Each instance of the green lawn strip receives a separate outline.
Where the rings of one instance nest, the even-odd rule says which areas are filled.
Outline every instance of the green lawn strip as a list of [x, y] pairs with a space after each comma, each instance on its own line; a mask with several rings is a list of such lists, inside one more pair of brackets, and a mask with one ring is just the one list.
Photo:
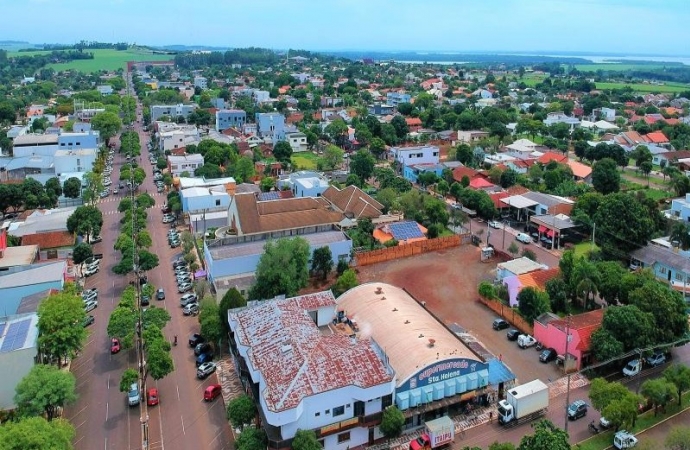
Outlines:
[[670, 84], [658, 85], [638, 83], [608, 82], [597, 82], [595, 87], [599, 90], [606, 90], [621, 89], [629, 86], [633, 91], [649, 93], [653, 92], [666, 93], [675, 93], [682, 92], [689, 89], [690, 85], [676, 84]]
[[[645, 70], [662, 69], [669, 66], [668, 64], [658, 63], [660, 64], [638, 64], [630, 63], [632, 64], [620, 63], [602, 63], [596, 64], [575, 64], [574, 66], [578, 71], [585, 72], [595, 72], [599, 70], [606, 71], [616, 71], [641, 70]], [[671, 66], [675, 66], [675, 64], [670, 64]]]
[[[682, 406], [678, 406], [677, 402], [666, 406], [666, 413], [659, 412], [655, 417], [652, 409], [638, 416], [634, 427], [627, 430], [632, 433], [636, 434], [646, 430], [679, 413], [690, 407], [690, 390], [682, 395]], [[613, 438], [615, 433], [612, 429], [598, 434], [576, 444], [572, 448], [578, 450], [600, 450], [612, 448]]]
[[573, 250], [576, 257], [586, 256], [592, 251], [598, 250], [598, 246], [590, 241], [582, 242], [574, 246]]
[[295, 168], [301, 170], [311, 170], [316, 169], [317, 166], [318, 156], [312, 153], [308, 152], [302, 152], [304, 153], [292, 154], [291, 159], [292, 163]]
[[94, 72], [102, 70], [113, 71], [122, 68], [124, 69], [128, 61], [165, 61], [173, 59], [174, 55], [168, 55], [154, 54], [147, 51], [133, 49], [121, 51], [113, 49], [96, 49], [91, 51], [94, 55], [94, 59], [80, 60], [76, 60], [64, 63], [50, 64], [47, 66], [57, 71], [74, 70], [85, 72]]

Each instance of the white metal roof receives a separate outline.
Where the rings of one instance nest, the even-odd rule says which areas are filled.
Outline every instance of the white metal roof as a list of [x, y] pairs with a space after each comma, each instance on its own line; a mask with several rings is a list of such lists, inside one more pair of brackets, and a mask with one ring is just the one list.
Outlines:
[[538, 202], [525, 197], [521, 195], [516, 195], [508, 197], [501, 199], [501, 202], [511, 207], [514, 207], [519, 209], [528, 208], [534, 206], [538, 204]]

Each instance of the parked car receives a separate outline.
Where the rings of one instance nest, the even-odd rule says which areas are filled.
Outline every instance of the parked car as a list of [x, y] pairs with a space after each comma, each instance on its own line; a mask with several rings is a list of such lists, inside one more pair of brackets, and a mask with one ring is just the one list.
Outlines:
[[576, 420], [587, 415], [588, 405], [582, 400], [577, 400], [573, 402], [568, 406], [567, 415], [569, 420]]
[[145, 295], [141, 297], [141, 306], [149, 306], [150, 302], [150, 297]]
[[183, 283], [178, 286], [178, 291], [179, 293], [183, 293], [187, 292], [193, 288], [191, 287], [193, 287], [191, 283]]
[[194, 352], [195, 356], [197, 356], [203, 353], [208, 353], [212, 351], [212, 348], [210, 343], [206, 342], [201, 342], [194, 347]]
[[522, 333], [518, 330], [516, 329], [512, 329], [508, 331], [506, 335], [508, 340], [511, 341], [516, 341], [521, 334]]
[[165, 299], [165, 293], [163, 288], [159, 288], [156, 293], [156, 299], [160, 301]]
[[175, 261], [172, 264], [174, 269], [181, 267], [187, 267], [187, 263], [184, 260], [180, 259]]
[[623, 374], [628, 377], [634, 376], [640, 373], [642, 368], [642, 361], [639, 359], [635, 359], [627, 363], [623, 370]]
[[98, 235], [96, 236], [91, 238], [90, 243], [93, 244], [97, 243], [102, 242], [102, 236]]
[[183, 315], [187, 316], [191, 315], [194, 316], [198, 315], [199, 311], [199, 307], [198, 303], [192, 303], [190, 304], [189, 304], [183, 308]]
[[89, 312], [97, 308], [98, 304], [99, 303], [95, 300], [91, 301], [89, 301], [84, 304], [84, 306], [85, 312]]
[[666, 362], [666, 358], [665, 354], [660, 352], [657, 352], [646, 358], [646, 362], [648, 366], [655, 367], [663, 364]]
[[99, 267], [97, 266], [93, 267], [87, 267], [83, 272], [83, 276], [85, 277], [89, 277], [99, 272]]
[[90, 326], [91, 325], [95, 322], [95, 318], [93, 315], [90, 315], [86, 316], [83, 322], [83, 326], [86, 327]]
[[138, 385], [137, 383], [132, 383], [128, 392], [128, 402], [129, 406], [134, 406], [138, 405], [140, 401], [140, 397]]
[[535, 345], [536, 343], [537, 342], [535, 338], [530, 335], [522, 335], [518, 337], [517, 342], [519, 347], [524, 349]]
[[495, 330], [502, 330], [507, 328], [510, 326], [508, 322], [503, 319], [499, 318], [498, 318], [493, 321], [492, 328]]
[[171, 248], [176, 248], [180, 246], [181, 244], [181, 242], [178, 238], [177, 240], [173, 240], [169, 243]]
[[211, 353], [203, 353], [199, 355], [198, 355], [196, 359], [196, 366], [198, 367], [202, 364], [206, 362], [211, 362], [213, 359], [213, 354]]
[[115, 338], [112, 338], [111, 341], [111, 354], [115, 354], [120, 352], [119, 351], [121, 350], [121, 347], [119, 339]]
[[216, 371], [216, 364], [212, 362], [207, 362], [200, 365], [197, 370], [197, 378], [202, 379], [204, 379], [211, 374]]
[[498, 229], [502, 228], [502, 224], [500, 222], [493, 220], [488, 222], [489, 227], [496, 229]]
[[190, 293], [183, 295], [180, 300], [180, 303], [181, 307], [187, 306], [188, 304], [197, 302], [197, 295], [193, 293]]
[[97, 292], [91, 292], [87, 293], [82, 293], [82, 298], [84, 302], [87, 302], [97, 300], [98, 294]]
[[147, 392], [147, 405], [150, 406], [154, 406], [159, 404], [158, 388], [149, 388]]
[[178, 285], [185, 283], [191, 283], [192, 279], [191, 280], [191, 276], [187, 275], [179, 275], [181, 276], [176, 276], [176, 281]]
[[206, 339], [201, 335], [197, 333], [195, 333], [190, 336], [189, 341], [189, 346], [193, 348], [194, 348], [201, 343], [207, 342], [206, 341]]
[[540, 362], [545, 363], [547, 363], [551, 361], [556, 359], [557, 355], [557, 353], [555, 349], [551, 348], [547, 348], [542, 351], [539, 358]]
[[529, 235], [528, 235], [524, 233], [519, 233], [516, 235], [516, 239], [524, 244], [528, 244], [533, 241], [532, 240]]
[[212, 401], [221, 394], [222, 390], [222, 388], [220, 384], [214, 384], [207, 387], [204, 392], [204, 401]]

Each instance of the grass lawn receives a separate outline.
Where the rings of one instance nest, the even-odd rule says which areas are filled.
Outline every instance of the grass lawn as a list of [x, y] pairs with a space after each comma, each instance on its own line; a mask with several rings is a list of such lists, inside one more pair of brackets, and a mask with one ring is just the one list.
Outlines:
[[546, 77], [546, 75], [534, 74], [524, 74], [526, 75], [522, 78], [517, 81], [520, 82], [524, 82], [526, 86], [533, 87], [542, 82]]
[[[87, 50], [94, 54], [94, 59], [86, 60], [76, 60], [65, 63], [51, 64], [47, 66], [57, 71], [72, 70], [76, 70], [84, 72], [94, 72], [102, 70], [113, 71], [121, 68], [125, 69], [127, 61], [165, 61], [173, 59], [175, 55], [170, 55], [154, 54], [148, 50], [138, 49], [132, 49], [121, 51], [113, 49], [95, 49], [93, 50]], [[46, 51], [36, 51], [34, 52], [10, 52], [7, 57], [22, 56], [29, 56], [50, 53]]]
[[598, 246], [589, 241], [585, 241], [575, 245], [573, 249], [575, 257], [577, 258], [581, 256], [587, 256], [591, 250], [598, 250]]
[[[689, 407], [690, 392], [685, 392], [682, 397], [682, 406], [678, 406], [677, 401], [670, 405], [666, 405], [666, 413], [659, 412], [655, 418], [653, 409], [638, 416], [635, 426], [627, 430], [632, 433], [636, 433], [649, 428], [659, 423], [663, 420]], [[611, 448], [613, 441], [614, 431], [606, 431], [592, 437], [573, 446], [572, 449], [583, 450], [601, 450]]]
[[319, 157], [313, 153], [309, 152], [300, 152], [291, 156], [291, 160], [294, 167], [299, 170], [312, 170], [316, 169]]
[[685, 91], [690, 89], [690, 85], [677, 83], [669, 83], [662, 85], [657, 85], [638, 83], [600, 82], [595, 84], [598, 90], [620, 89], [630, 86], [634, 91], [648, 93], [654, 92], [663, 93], [676, 93]]

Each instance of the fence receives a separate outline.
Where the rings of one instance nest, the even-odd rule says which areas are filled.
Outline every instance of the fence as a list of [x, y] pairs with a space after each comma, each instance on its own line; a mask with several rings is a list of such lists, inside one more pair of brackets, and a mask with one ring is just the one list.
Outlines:
[[412, 256], [418, 254], [440, 250], [448, 248], [460, 246], [463, 241], [463, 235], [454, 235], [413, 242], [408, 244], [369, 251], [355, 254], [355, 262], [357, 266], [364, 266], [386, 261]]
[[534, 331], [533, 326], [519, 315], [515, 309], [508, 306], [497, 300], [492, 300], [479, 296], [479, 301], [495, 312], [501, 317], [512, 324], [516, 328], [523, 333], [533, 335]]

